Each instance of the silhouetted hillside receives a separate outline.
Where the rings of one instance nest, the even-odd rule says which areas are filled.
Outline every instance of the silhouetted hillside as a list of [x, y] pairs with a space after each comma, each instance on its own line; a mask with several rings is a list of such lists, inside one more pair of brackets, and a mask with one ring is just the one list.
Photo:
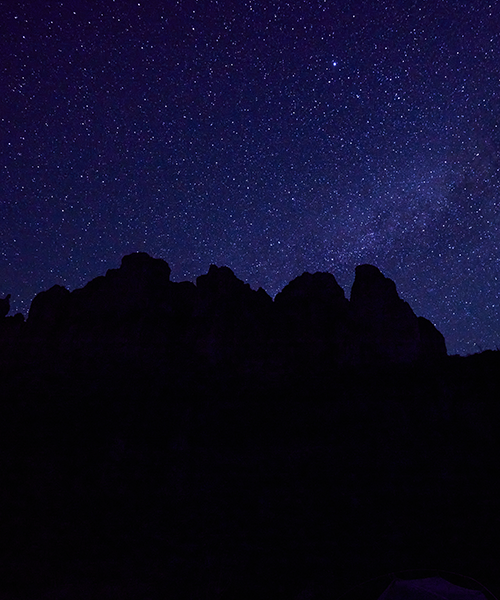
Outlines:
[[53, 354], [54, 359], [128, 357], [141, 362], [175, 366], [175, 370], [206, 367], [265, 377], [305, 368], [321, 373], [340, 365], [406, 363], [439, 359], [446, 355], [444, 338], [428, 320], [416, 317], [409, 305], [399, 298], [394, 283], [383, 276], [375, 266], [363, 265], [357, 268], [350, 302], [330, 273], [305, 273], [286, 286], [274, 301], [261, 289], [255, 291], [238, 279], [229, 268], [212, 266], [207, 274], [198, 277], [196, 284], [170, 282], [170, 267], [163, 260], [153, 259], [143, 252], [124, 256], [121, 267], [91, 281], [83, 288], [71, 292], [58, 285], [34, 297], [26, 324], [5, 318], [1, 330], [4, 338], [30, 356]]
[[57, 285], [35, 297], [26, 322], [20, 315], [1, 319], [0, 409], [0, 598], [336, 598], [351, 586], [384, 573], [425, 567], [452, 571], [474, 577], [499, 594], [499, 500], [500, 352], [490, 352], [468, 357], [447, 357], [442, 334], [398, 297], [395, 285], [371, 265], [359, 266], [349, 301], [330, 273], [305, 273], [291, 282], [273, 300], [262, 290], [254, 291], [225, 267], [212, 267], [194, 283], [171, 283], [168, 264], [140, 253], [125, 257], [120, 267], [72, 292]]

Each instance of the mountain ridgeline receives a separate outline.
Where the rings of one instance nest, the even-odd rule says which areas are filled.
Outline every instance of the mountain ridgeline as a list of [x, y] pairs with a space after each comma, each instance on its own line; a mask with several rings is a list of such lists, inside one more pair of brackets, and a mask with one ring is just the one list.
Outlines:
[[[176, 368], [198, 366], [229, 368], [236, 373], [262, 375], [281, 373], [299, 368], [319, 372], [341, 365], [391, 364], [434, 361], [447, 355], [444, 338], [431, 322], [415, 315], [410, 306], [399, 297], [394, 283], [373, 266], [365, 264], [357, 267], [349, 301], [331, 273], [305, 273], [290, 282], [273, 300], [261, 287], [256, 292], [236, 277], [229, 267], [211, 266], [207, 274], [198, 277], [195, 283], [170, 281], [170, 268], [166, 262], [140, 252], [124, 256], [119, 269], [112, 269], [72, 292], [58, 285], [38, 294], [33, 300], [26, 323], [20, 315], [3, 318], [1, 330], [4, 338], [9, 338], [9, 352], [51, 355], [57, 358], [127, 356], [141, 361], [174, 363]], [[2, 301], [1, 315], [8, 313], [8, 297]]]
[[[398, 296], [395, 284], [372, 265], [359, 265], [349, 300], [331, 273], [304, 273], [286, 285], [274, 300], [262, 289], [254, 291], [228, 268], [212, 266], [194, 282], [172, 283], [168, 263], [139, 252], [123, 257], [121, 266], [71, 292], [57, 285], [35, 296], [26, 321], [22, 315], [9, 316], [9, 296], [0, 301], [0, 525], [0, 597], [5, 598], [274, 598], [336, 599], [363, 581], [378, 581], [383, 573], [407, 572], [422, 566], [467, 574], [495, 590], [500, 590], [495, 542], [500, 538], [499, 501], [500, 351], [466, 357], [448, 356], [442, 334]], [[379, 596], [392, 579], [371, 594], [343, 596], [348, 600]]]

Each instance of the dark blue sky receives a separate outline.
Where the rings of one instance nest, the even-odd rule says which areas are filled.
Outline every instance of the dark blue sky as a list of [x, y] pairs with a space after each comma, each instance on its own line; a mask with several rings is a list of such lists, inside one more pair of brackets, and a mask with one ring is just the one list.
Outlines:
[[500, 8], [497, 1], [347, 1], [283, 2], [175, 1], [144, 2], [10, 2], [2, 4], [1, 53], [0, 295], [12, 293], [12, 311], [27, 314], [33, 295], [57, 283], [73, 289], [119, 265], [122, 255], [141, 249], [170, 263], [173, 280], [192, 280], [213, 264], [230, 266], [238, 277], [274, 296], [286, 283], [306, 270], [332, 272], [348, 296], [356, 265], [370, 262], [395, 281], [399, 292], [418, 314], [431, 319], [445, 336], [449, 352], [465, 354], [500, 346]]

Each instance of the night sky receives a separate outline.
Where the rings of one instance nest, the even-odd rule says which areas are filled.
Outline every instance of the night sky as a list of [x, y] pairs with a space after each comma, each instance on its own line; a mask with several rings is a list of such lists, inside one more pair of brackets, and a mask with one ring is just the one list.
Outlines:
[[429, 318], [445, 336], [449, 353], [467, 354], [500, 346], [500, 3], [483, 0], [375, 1], [177, 1], [142, 2], [3, 2], [0, 30], [1, 151], [0, 198], [0, 296], [12, 293], [11, 312], [27, 312], [35, 294], [57, 283], [73, 289], [119, 265], [122, 255], [141, 250], [170, 263], [173, 281], [191, 280], [207, 271], [211, 263], [230, 266], [239, 278], [274, 295], [304, 270], [332, 272], [349, 297], [356, 264], [371, 263], [396, 282], [400, 296], [409, 302], [416, 314]]

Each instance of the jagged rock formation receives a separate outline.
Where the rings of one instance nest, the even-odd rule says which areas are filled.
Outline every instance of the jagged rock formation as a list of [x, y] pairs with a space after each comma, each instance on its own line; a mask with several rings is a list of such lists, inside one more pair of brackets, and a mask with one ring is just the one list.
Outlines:
[[[443, 336], [399, 298], [394, 284], [371, 265], [360, 265], [349, 300], [331, 273], [305, 273], [293, 280], [273, 300], [262, 290], [254, 291], [226, 267], [213, 266], [195, 282], [172, 283], [168, 264], [140, 253], [125, 257], [121, 265], [72, 293], [57, 285], [35, 297], [26, 323], [21, 316], [0, 318], [0, 439], [2, 443], [2, 557], [4, 587], [24, 597], [53, 597], [66, 593], [108, 598], [111, 589], [124, 596], [146, 598], [152, 589], [169, 598], [175, 585], [187, 597], [309, 597], [341, 597], [340, 574], [346, 588], [384, 572], [405, 571], [416, 563], [437, 564], [446, 555], [448, 564], [479, 565], [497, 578], [498, 566], [490, 541], [500, 535], [494, 481], [498, 480], [499, 352], [422, 363], [418, 360], [445, 357]], [[91, 582], [84, 590], [71, 582]], [[461, 543], [447, 533], [460, 531]], [[470, 506], [482, 507], [471, 516]]]
[[166, 262], [143, 253], [134, 253], [123, 258], [119, 269], [113, 269], [72, 293], [58, 285], [34, 297], [24, 331], [26, 339], [70, 356], [74, 353], [108, 356], [115, 353], [161, 361], [192, 366], [196, 363], [230, 368], [239, 373], [260, 373], [301, 369], [326, 371], [334, 365], [403, 363], [446, 356], [444, 338], [428, 320], [416, 316], [408, 304], [399, 298], [394, 282], [387, 278], [373, 265], [358, 266], [349, 301], [331, 273], [305, 273], [288, 284], [273, 300], [262, 288], [255, 292], [227, 267], [211, 266], [208, 273], [197, 278], [196, 285], [189, 282], [175, 283], [170, 281], [170, 268]]
[[341, 363], [349, 362], [347, 343], [351, 329], [349, 303], [340, 287], [331, 273], [319, 273], [311, 274], [306, 272], [289, 283], [276, 297], [274, 302], [276, 327], [275, 334], [280, 355], [284, 356], [294, 364], [312, 364], [323, 361]]
[[64, 328], [68, 326], [69, 320], [70, 292], [62, 286], [58, 285], [54, 285], [48, 290], [40, 293], [36, 295], [31, 304], [28, 319], [28, 329], [29, 333], [39, 336], [44, 336], [51, 337], [56, 335]]
[[374, 266], [366, 264], [356, 267], [356, 276], [351, 290], [350, 305], [356, 329], [357, 362], [370, 362], [375, 361], [395, 363], [406, 362], [428, 357], [434, 358], [446, 354], [444, 338], [428, 320], [416, 316], [408, 303], [399, 298], [394, 282], [386, 277]]
[[430, 360], [444, 356], [447, 354], [445, 338], [429, 320], [423, 317], [418, 317], [418, 328], [420, 341], [419, 348], [420, 353], [419, 356], [424, 357]]
[[151, 258], [146, 253], [136, 253], [123, 257], [120, 269], [109, 269], [105, 276], [96, 277], [82, 288], [71, 292], [60, 286], [53, 286], [49, 291], [38, 294], [32, 302], [27, 321], [27, 332], [36, 339], [47, 338], [62, 344], [66, 350], [79, 348], [85, 352], [107, 351], [127, 346], [131, 349], [139, 345], [146, 346], [160, 343], [170, 324], [171, 298], [170, 268], [164, 260]]
[[258, 360], [258, 356], [265, 350], [272, 306], [272, 298], [261, 288], [257, 291], [252, 290], [249, 285], [238, 279], [228, 267], [218, 267], [211, 265], [208, 274], [197, 277], [196, 294], [191, 322], [188, 327], [188, 338], [193, 347], [215, 364], [225, 361], [237, 361]]
[[22, 332], [24, 324], [24, 317], [20, 312], [13, 316], [7, 316], [10, 309], [10, 302], [11, 294], [7, 294], [3, 299], [0, 299], [0, 361], [3, 359], [3, 353], [16, 354], [18, 348], [22, 337]]
[[7, 294], [6, 298], [0, 299], [0, 318], [4, 318], [8, 313], [10, 309], [10, 300], [11, 294]]

